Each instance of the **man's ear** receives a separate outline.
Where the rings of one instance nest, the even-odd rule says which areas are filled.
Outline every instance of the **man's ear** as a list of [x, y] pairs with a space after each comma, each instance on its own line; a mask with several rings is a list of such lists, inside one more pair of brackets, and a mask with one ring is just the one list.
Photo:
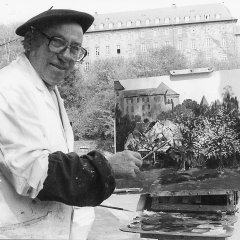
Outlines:
[[26, 53], [29, 53], [30, 51], [35, 49], [40, 46], [41, 42], [40, 38], [41, 40], [40, 34], [34, 29], [32, 28], [25, 34], [24, 39], [24, 48]]
[[31, 49], [32, 44], [33, 40], [33, 33], [30, 31], [29, 31], [25, 34], [24, 39], [24, 48], [26, 52], [29, 52]]

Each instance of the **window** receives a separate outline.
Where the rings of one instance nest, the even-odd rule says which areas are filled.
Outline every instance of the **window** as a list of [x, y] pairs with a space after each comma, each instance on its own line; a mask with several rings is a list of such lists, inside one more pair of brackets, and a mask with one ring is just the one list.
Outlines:
[[220, 14], [216, 13], [218, 14], [215, 14], [215, 18], [218, 19], [220, 19]]
[[170, 19], [169, 18], [165, 18], [164, 21], [166, 24], [170, 22]]
[[226, 38], [223, 38], [222, 41], [222, 47], [227, 47], [227, 42]]
[[120, 45], [117, 45], [117, 54], [120, 54], [121, 52]]
[[149, 97], [147, 97], [147, 102], [149, 102]]
[[134, 112], [134, 106], [131, 106], [131, 111]]
[[167, 27], [164, 31], [164, 35], [169, 35], [169, 29]]
[[204, 19], [207, 20], [211, 19], [210, 18], [210, 14], [206, 14], [208, 15], [204, 15]]
[[211, 33], [211, 27], [210, 26], [206, 26], [206, 31], [207, 33]]
[[200, 21], [200, 15], [196, 15], [195, 18], [196, 21]]
[[95, 47], [95, 53], [97, 57], [98, 55], [99, 57], [100, 53], [99, 47]]
[[226, 57], [225, 55], [222, 59], [224, 60], [222, 61], [226, 61], [224, 62], [228, 61], [227, 55]]
[[109, 26], [109, 29], [113, 28], [113, 23], [109, 23], [108, 28]]
[[160, 19], [158, 18], [155, 19], [155, 24], [159, 24], [160, 23]]
[[108, 44], [106, 47], [106, 55], [109, 55], [110, 53], [110, 46]]
[[89, 56], [89, 48], [86, 48], [87, 52], [87, 56]]
[[146, 50], [146, 45], [145, 44], [141, 44], [141, 52], [146, 52], [147, 48]]
[[191, 17], [188, 16], [184, 17], [184, 21], [187, 22], [191, 21], [190, 20], [190, 18]]
[[85, 62], [84, 69], [85, 71], [89, 71], [89, 62]]
[[96, 26], [94, 24], [89, 28], [92, 30], [94, 30]]
[[169, 41], [165, 41], [165, 46], [171, 45], [169, 43]]
[[122, 22], [118, 22], [117, 25], [118, 27], [122, 27]]
[[128, 27], [132, 25], [132, 22], [131, 21], [127, 21], [127, 25]]
[[196, 33], [196, 28], [194, 27], [191, 28], [191, 33], [194, 34]]
[[150, 104], [148, 104], [148, 110], [150, 110]]
[[140, 26], [141, 25], [141, 21], [139, 20], [136, 21], [136, 26]]
[[178, 50], [182, 50], [182, 40], [178, 40]]
[[139, 98], [137, 98], [137, 103], [139, 103]]
[[150, 24], [150, 19], [146, 19], [146, 20], [145, 24], [148, 25]]
[[99, 26], [99, 29], [103, 29], [104, 28], [104, 24], [102, 22]]
[[182, 28], [180, 26], [178, 29], [178, 34], [182, 34]]
[[209, 47], [211, 46], [211, 40], [212, 39], [208, 38], [206, 40], [206, 46]]
[[133, 51], [132, 50], [132, 44], [128, 44], [128, 51], [130, 55]]
[[140, 31], [142, 32], [139, 32], [139, 37], [143, 38], [144, 36], [144, 32]]
[[143, 105], [142, 108], [143, 112], [145, 109], [145, 105]]
[[191, 49], [196, 49], [196, 43], [195, 39], [192, 39], [191, 42]]
[[176, 23], [179, 23], [180, 22], [180, 18], [178, 17], [176, 17], [175, 20]]

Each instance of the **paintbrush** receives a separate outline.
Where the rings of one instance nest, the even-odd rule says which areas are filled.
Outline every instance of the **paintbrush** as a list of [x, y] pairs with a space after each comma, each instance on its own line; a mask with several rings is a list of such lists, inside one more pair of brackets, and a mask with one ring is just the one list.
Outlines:
[[164, 146], [168, 143], [170, 142], [170, 140], [162, 144], [158, 147], [155, 149], [151, 151], [145, 156], [141, 159], [144, 160], [150, 156], [158, 150]]
[[101, 205], [103, 204], [99, 205], [99, 207], [109, 208], [112, 209], [119, 210], [123, 211], [134, 212], [134, 211], [122, 208], [118, 207], [109, 206], [107, 205]]

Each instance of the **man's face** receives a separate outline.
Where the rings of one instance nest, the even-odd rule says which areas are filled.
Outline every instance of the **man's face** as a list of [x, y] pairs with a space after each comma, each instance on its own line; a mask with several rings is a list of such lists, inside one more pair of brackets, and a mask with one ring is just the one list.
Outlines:
[[[54, 53], [50, 51], [48, 45], [49, 41], [46, 37], [42, 35], [38, 41], [42, 41], [30, 52], [29, 59], [32, 65], [37, 72], [40, 76], [48, 85], [52, 86], [59, 85], [69, 74], [73, 69], [75, 62], [70, 58], [69, 47], [59, 53]], [[42, 31], [50, 37], [59, 37], [64, 39], [70, 44], [76, 44], [81, 45], [83, 38], [83, 33], [82, 29], [78, 24], [74, 23], [61, 23], [50, 27]]]

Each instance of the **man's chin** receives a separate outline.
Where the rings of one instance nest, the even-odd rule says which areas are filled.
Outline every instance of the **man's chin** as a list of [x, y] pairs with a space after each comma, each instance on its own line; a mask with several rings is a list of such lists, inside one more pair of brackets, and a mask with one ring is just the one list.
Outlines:
[[52, 87], [60, 85], [64, 80], [65, 78], [65, 76], [59, 76], [57, 77], [45, 78], [44, 82], [45, 82], [47, 86]]

